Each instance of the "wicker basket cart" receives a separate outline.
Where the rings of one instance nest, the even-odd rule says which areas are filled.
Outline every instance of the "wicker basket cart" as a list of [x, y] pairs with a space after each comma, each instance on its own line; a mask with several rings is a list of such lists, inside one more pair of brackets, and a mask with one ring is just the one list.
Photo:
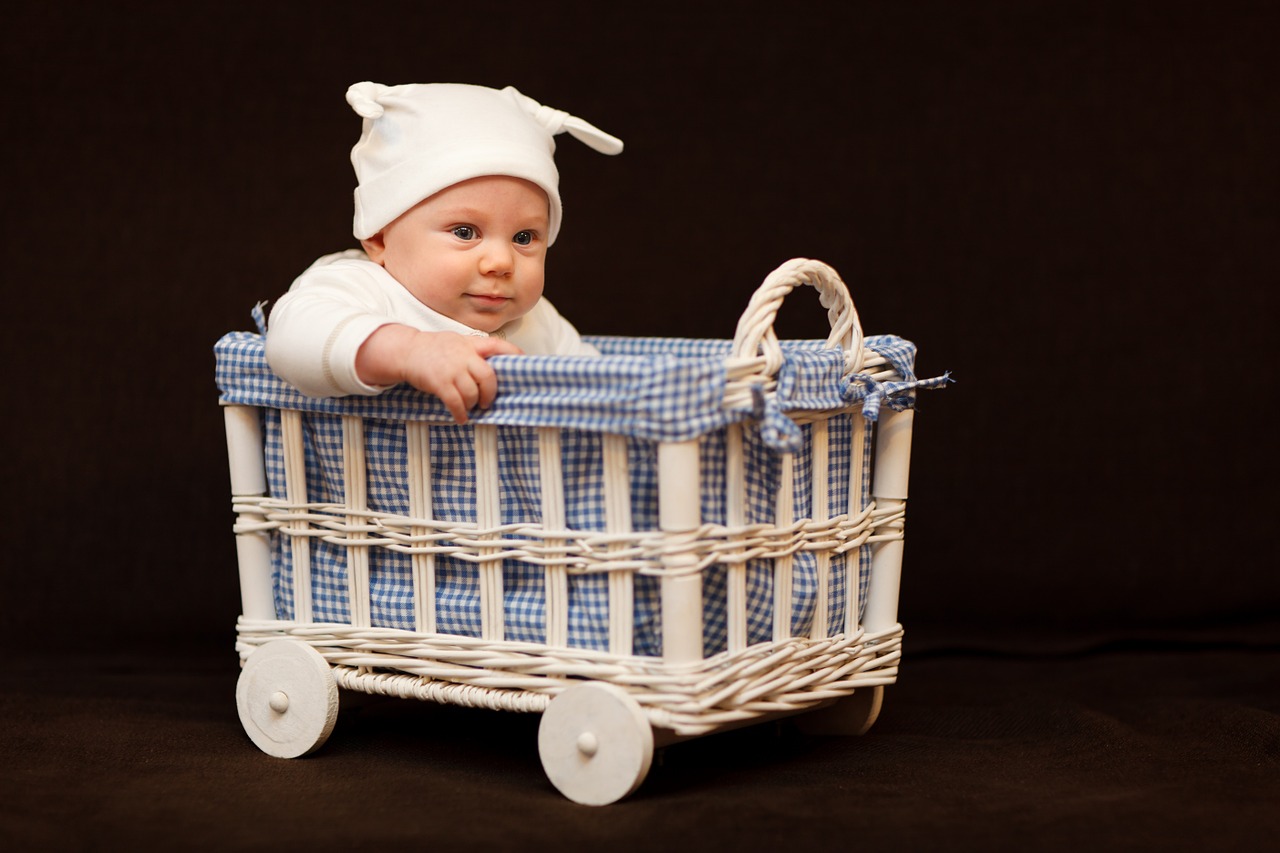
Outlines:
[[[402, 386], [374, 398], [308, 399], [269, 373], [258, 334], [232, 333], [217, 344], [219, 386], [226, 419], [242, 602], [237, 645], [243, 666], [236, 690], [240, 719], [252, 742], [271, 756], [298, 757], [320, 748], [336, 723], [339, 689], [542, 714], [538, 739], [541, 761], [552, 784], [572, 801], [600, 805], [626, 797], [646, 778], [655, 746], [802, 712], [812, 726], [850, 734], [866, 732], [879, 712], [883, 687], [896, 679], [902, 638], [897, 609], [915, 391], [947, 382], [914, 378], [912, 344], [891, 336], [865, 338], [845, 285], [825, 263], [800, 259], [780, 266], [753, 294], [732, 341], [592, 338], [605, 358], [495, 357], [500, 393], [492, 408], [457, 427], [437, 400]], [[772, 326], [782, 300], [802, 283], [816, 288], [832, 329], [826, 341], [779, 342]]]

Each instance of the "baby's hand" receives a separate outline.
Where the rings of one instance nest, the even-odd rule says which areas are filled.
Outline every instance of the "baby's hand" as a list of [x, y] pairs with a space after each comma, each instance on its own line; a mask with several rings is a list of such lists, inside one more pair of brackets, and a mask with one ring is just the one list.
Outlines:
[[466, 423], [468, 411], [476, 406], [486, 410], [492, 403], [497, 393], [497, 376], [486, 360], [489, 356], [501, 354], [520, 354], [520, 348], [504, 340], [490, 337], [466, 336], [449, 332], [433, 333], [420, 332], [412, 340], [405, 362], [404, 381], [441, 399], [458, 424]]
[[357, 372], [362, 380], [371, 384], [392, 384], [403, 381], [440, 399], [458, 424], [466, 423], [468, 411], [473, 407], [488, 408], [497, 394], [497, 376], [485, 359], [493, 355], [522, 353], [517, 346], [499, 338], [462, 335], [450, 332], [423, 332], [399, 325], [388, 325], [380, 328], [364, 342], [357, 356]]

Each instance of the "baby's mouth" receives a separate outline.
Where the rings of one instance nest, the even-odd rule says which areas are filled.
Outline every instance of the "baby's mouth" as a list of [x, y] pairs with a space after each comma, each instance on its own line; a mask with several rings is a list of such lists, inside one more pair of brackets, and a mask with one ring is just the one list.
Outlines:
[[474, 303], [482, 307], [501, 307], [511, 300], [501, 295], [476, 294], [468, 294], [468, 298]]

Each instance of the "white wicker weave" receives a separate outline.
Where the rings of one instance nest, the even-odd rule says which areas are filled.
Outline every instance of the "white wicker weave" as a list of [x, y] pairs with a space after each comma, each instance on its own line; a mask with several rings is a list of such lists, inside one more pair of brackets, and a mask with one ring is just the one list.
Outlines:
[[[878, 713], [880, 689], [896, 679], [902, 632], [896, 616], [912, 410], [880, 412], [871, 505], [857, 508], [862, 482], [850, 485], [850, 507], [827, 505], [827, 411], [792, 413], [793, 421], [812, 423], [813, 517], [796, 518], [788, 489], [781, 489], [773, 523], [747, 525], [743, 511], [742, 425], [727, 426], [727, 524], [707, 524], [699, 517], [698, 440], [658, 445], [658, 530], [632, 530], [625, 439], [604, 437], [606, 530], [587, 533], [565, 527], [559, 430], [537, 427], [542, 490], [542, 517], [539, 523], [501, 524], [495, 426], [474, 425], [476, 521], [463, 523], [437, 521], [431, 509], [430, 423], [407, 421], [409, 515], [379, 513], [368, 508], [362, 420], [343, 417], [345, 500], [340, 504], [307, 503], [301, 413], [281, 411], [287, 495], [268, 496], [258, 410], [228, 404], [226, 414], [243, 606], [236, 647], [246, 664], [237, 701], [247, 729], [264, 751], [290, 757], [318, 748], [332, 727], [329, 709], [298, 709], [304, 696], [329, 697], [329, 680], [341, 689], [487, 708], [545, 713], [540, 748], [548, 775], [563, 794], [579, 802], [608, 803], [634, 791], [648, 770], [655, 732], [659, 743], [830, 705], [860, 692], [849, 728], [864, 730]], [[898, 378], [881, 357], [862, 347], [862, 329], [847, 290], [830, 266], [796, 259], [773, 272], [750, 299], [726, 363], [725, 407], [741, 410], [774, 390], [783, 355], [772, 325], [783, 298], [801, 283], [816, 287], [832, 326], [827, 345], [845, 351], [846, 375], [860, 373], [884, 382]], [[872, 548], [868, 601], [858, 601], [858, 584], [849, 584], [843, 629], [829, 637], [817, 618], [810, 636], [792, 637], [789, 618], [775, 618], [772, 641], [747, 643], [747, 562], [767, 559], [774, 567], [774, 614], [790, 614], [790, 564], [798, 551], [814, 552], [818, 561], [817, 612], [826, 612], [831, 558]], [[369, 550], [379, 548], [411, 555], [416, 630], [373, 627], [370, 618]], [[514, 559], [541, 567], [546, 577], [546, 642], [510, 642], [503, 637], [503, 561]], [[434, 564], [441, 554], [475, 564], [482, 608], [479, 638], [437, 632]], [[351, 623], [313, 622], [307, 569], [313, 539], [346, 548]], [[596, 650], [568, 647], [569, 577], [589, 574], [609, 576], [609, 649]], [[661, 586], [662, 657], [632, 654], [632, 589], [636, 576], [656, 576]], [[727, 571], [728, 649], [704, 658], [702, 646], [702, 576], [713, 565]], [[273, 606], [271, 553], [267, 537], [284, 534], [292, 548], [294, 619], [278, 620]], [[294, 655], [279, 650], [282, 639], [310, 651]], [[297, 678], [278, 676], [291, 659], [299, 662]], [[793, 457], [783, 455], [781, 480], [788, 483]], [[272, 664], [251, 667], [265, 649], [272, 649]], [[316, 682], [316, 660], [332, 673]], [[582, 691], [583, 684], [607, 685], [604, 691]], [[859, 459], [863, 432], [853, 431]]]

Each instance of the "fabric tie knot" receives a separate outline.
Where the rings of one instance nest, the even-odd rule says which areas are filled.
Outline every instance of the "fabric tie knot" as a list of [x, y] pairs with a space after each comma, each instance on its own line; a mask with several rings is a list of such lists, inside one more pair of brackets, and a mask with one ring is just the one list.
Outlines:
[[952, 381], [949, 371], [939, 376], [924, 380], [879, 382], [866, 373], [853, 374], [841, 380], [841, 397], [851, 404], [862, 399], [862, 414], [865, 419], [873, 422], [877, 421], [882, 405], [887, 402], [893, 411], [902, 411], [910, 407], [913, 398], [910, 391], [938, 388]]
[[779, 372], [777, 389], [772, 393], [766, 393], [762, 386], [756, 385], [751, 388], [752, 404], [752, 417], [760, 426], [760, 438], [770, 449], [782, 453], [795, 453], [803, 450], [804, 438], [802, 430], [785, 412], [782, 402], [790, 397], [794, 384], [794, 372], [788, 369]]
[[603, 131], [586, 121], [561, 110], [548, 107], [521, 93], [514, 86], [508, 86], [502, 90], [511, 95], [532, 118], [553, 136], [566, 132], [599, 153], [610, 155], [620, 154], [624, 146], [621, 140]]
[[533, 118], [553, 135], [559, 134], [564, 129], [565, 121], [571, 117], [568, 112], [540, 104], [532, 114]]
[[376, 119], [382, 116], [385, 110], [383, 106], [377, 99], [387, 87], [373, 82], [366, 81], [351, 85], [346, 94], [346, 100], [355, 112], [363, 118], [368, 119]]

